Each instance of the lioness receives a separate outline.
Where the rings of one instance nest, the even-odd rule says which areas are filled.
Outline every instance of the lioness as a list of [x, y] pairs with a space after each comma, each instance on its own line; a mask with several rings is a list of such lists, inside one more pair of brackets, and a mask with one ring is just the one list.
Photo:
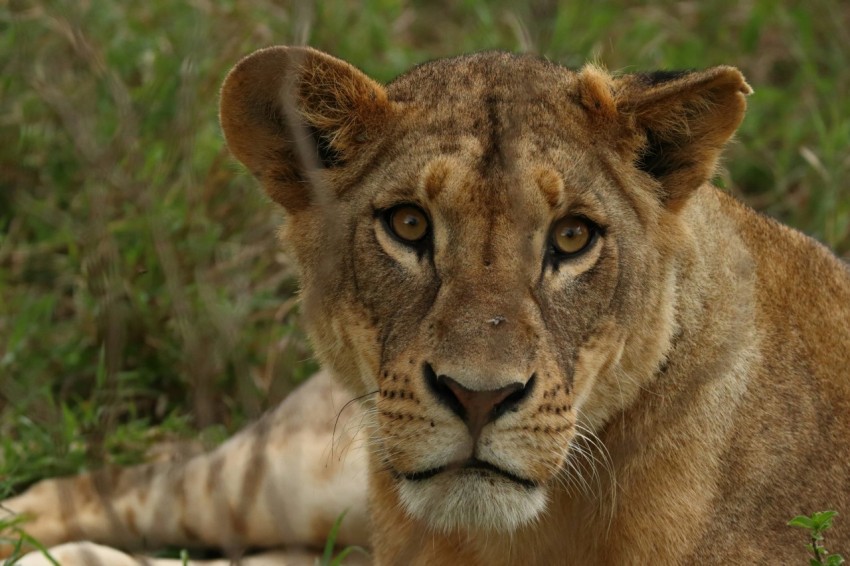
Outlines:
[[[850, 270], [815, 241], [752, 211], [710, 184], [721, 150], [743, 118], [749, 86], [735, 68], [612, 76], [591, 65], [575, 72], [539, 58], [491, 52], [427, 63], [383, 87], [343, 61], [309, 48], [271, 47], [247, 56], [230, 72], [221, 91], [221, 122], [229, 147], [287, 214], [282, 236], [300, 265], [305, 316], [317, 353], [338, 382], [320, 376], [260, 422], [211, 454], [183, 463], [42, 483], [4, 506], [36, 516], [30, 532], [50, 545], [80, 537], [112, 545], [219, 545], [232, 554], [244, 548], [322, 543], [336, 514], [349, 507], [338, 542], [370, 542], [372, 559], [380, 565], [724, 564], [805, 562], [804, 540], [785, 525], [792, 515], [833, 508], [843, 514], [830, 534], [830, 548], [850, 550]], [[109, 548], [71, 545], [57, 552], [89, 562]], [[351, 398], [360, 399], [361, 411], [347, 410], [333, 438], [337, 411]]]

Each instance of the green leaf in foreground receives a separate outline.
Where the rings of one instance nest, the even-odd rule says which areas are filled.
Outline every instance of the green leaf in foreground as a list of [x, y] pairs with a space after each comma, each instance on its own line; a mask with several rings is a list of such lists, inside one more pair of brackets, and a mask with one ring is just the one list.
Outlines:
[[0, 520], [0, 533], [9, 533], [0, 536], [0, 542], [8, 542], [12, 544], [12, 548], [11, 555], [3, 563], [4, 566], [13, 566], [23, 555], [25, 546], [35, 549], [43, 554], [48, 561], [55, 566], [60, 566], [60, 565], [41, 542], [27, 533], [20, 526], [26, 522], [27, 518], [19, 515], [10, 518]]
[[353, 552], [358, 552], [368, 556], [368, 552], [364, 548], [357, 546], [349, 546], [343, 549], [334, 557], [333, 553], [341, 524], [348, 511], [346, 508], [337, 518], [331, 528], [327, 538], [322, 557], [317, 560], [317, 566], [341, 566], [345, 558]]
[[833, 518], [839, 514], [835, 511], [814, 512], [811, 516], [796, 516], [787, 523], [790, 526], [801, 528], [809, 531], [810, 543], [806, 544], [805, 548], [815, 556], [809, 560], [810, 566], [839, 566], [845, 562], [844, 558], [838, 554], [830, 555], [827, 549], [823, 546], [824, 532], [832, 527]]

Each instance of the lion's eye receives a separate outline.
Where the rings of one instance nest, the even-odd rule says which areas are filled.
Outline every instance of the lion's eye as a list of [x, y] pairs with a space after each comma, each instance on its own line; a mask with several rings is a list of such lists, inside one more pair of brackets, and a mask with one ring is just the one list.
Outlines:
[[413, 243], [421, 241], [427, 234], [429, 225], [427, 217], [421, 209], [412, 205], [400, 205], [389, 212], [388, 224], [393, 233], [403, 241]]
[[570, 216], [562, 219], [556, 222], [551, 237], [551, 242], [553, 247], [556, 252], [567, 255], [574, 255], [580, 253], [588, 247], [593, 238], [593, 226], [587, 221], [578, 217]]

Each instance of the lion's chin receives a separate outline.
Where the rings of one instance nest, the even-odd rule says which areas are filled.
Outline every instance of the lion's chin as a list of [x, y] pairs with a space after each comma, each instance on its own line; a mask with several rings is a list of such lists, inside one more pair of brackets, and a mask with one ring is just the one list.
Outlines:
[[433, 529], [444, 532], [463, 531], [463, 530], [508, 532], [513, 531], [535, 519], [545, 508], [547, 503], [547, 491], [545, 487], [520, 483], [497, 474], [478, 469], [458, 469], [440, 473], [427, 479], [399, 479], [399, 493], [402, 504], [410, 515], [426, 523]]

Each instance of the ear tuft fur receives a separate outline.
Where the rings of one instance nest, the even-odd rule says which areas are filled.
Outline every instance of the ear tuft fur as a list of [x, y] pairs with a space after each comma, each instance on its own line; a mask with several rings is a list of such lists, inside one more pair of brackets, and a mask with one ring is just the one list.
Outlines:
[[607, 121], [617, 119], [617, 109], [614, 98], [613, 81], [609, 74], [602, 68], [593, 64], [583, 66], [578, 75], [579, 87], [579, 99], [581, 104], [591, 116]]

